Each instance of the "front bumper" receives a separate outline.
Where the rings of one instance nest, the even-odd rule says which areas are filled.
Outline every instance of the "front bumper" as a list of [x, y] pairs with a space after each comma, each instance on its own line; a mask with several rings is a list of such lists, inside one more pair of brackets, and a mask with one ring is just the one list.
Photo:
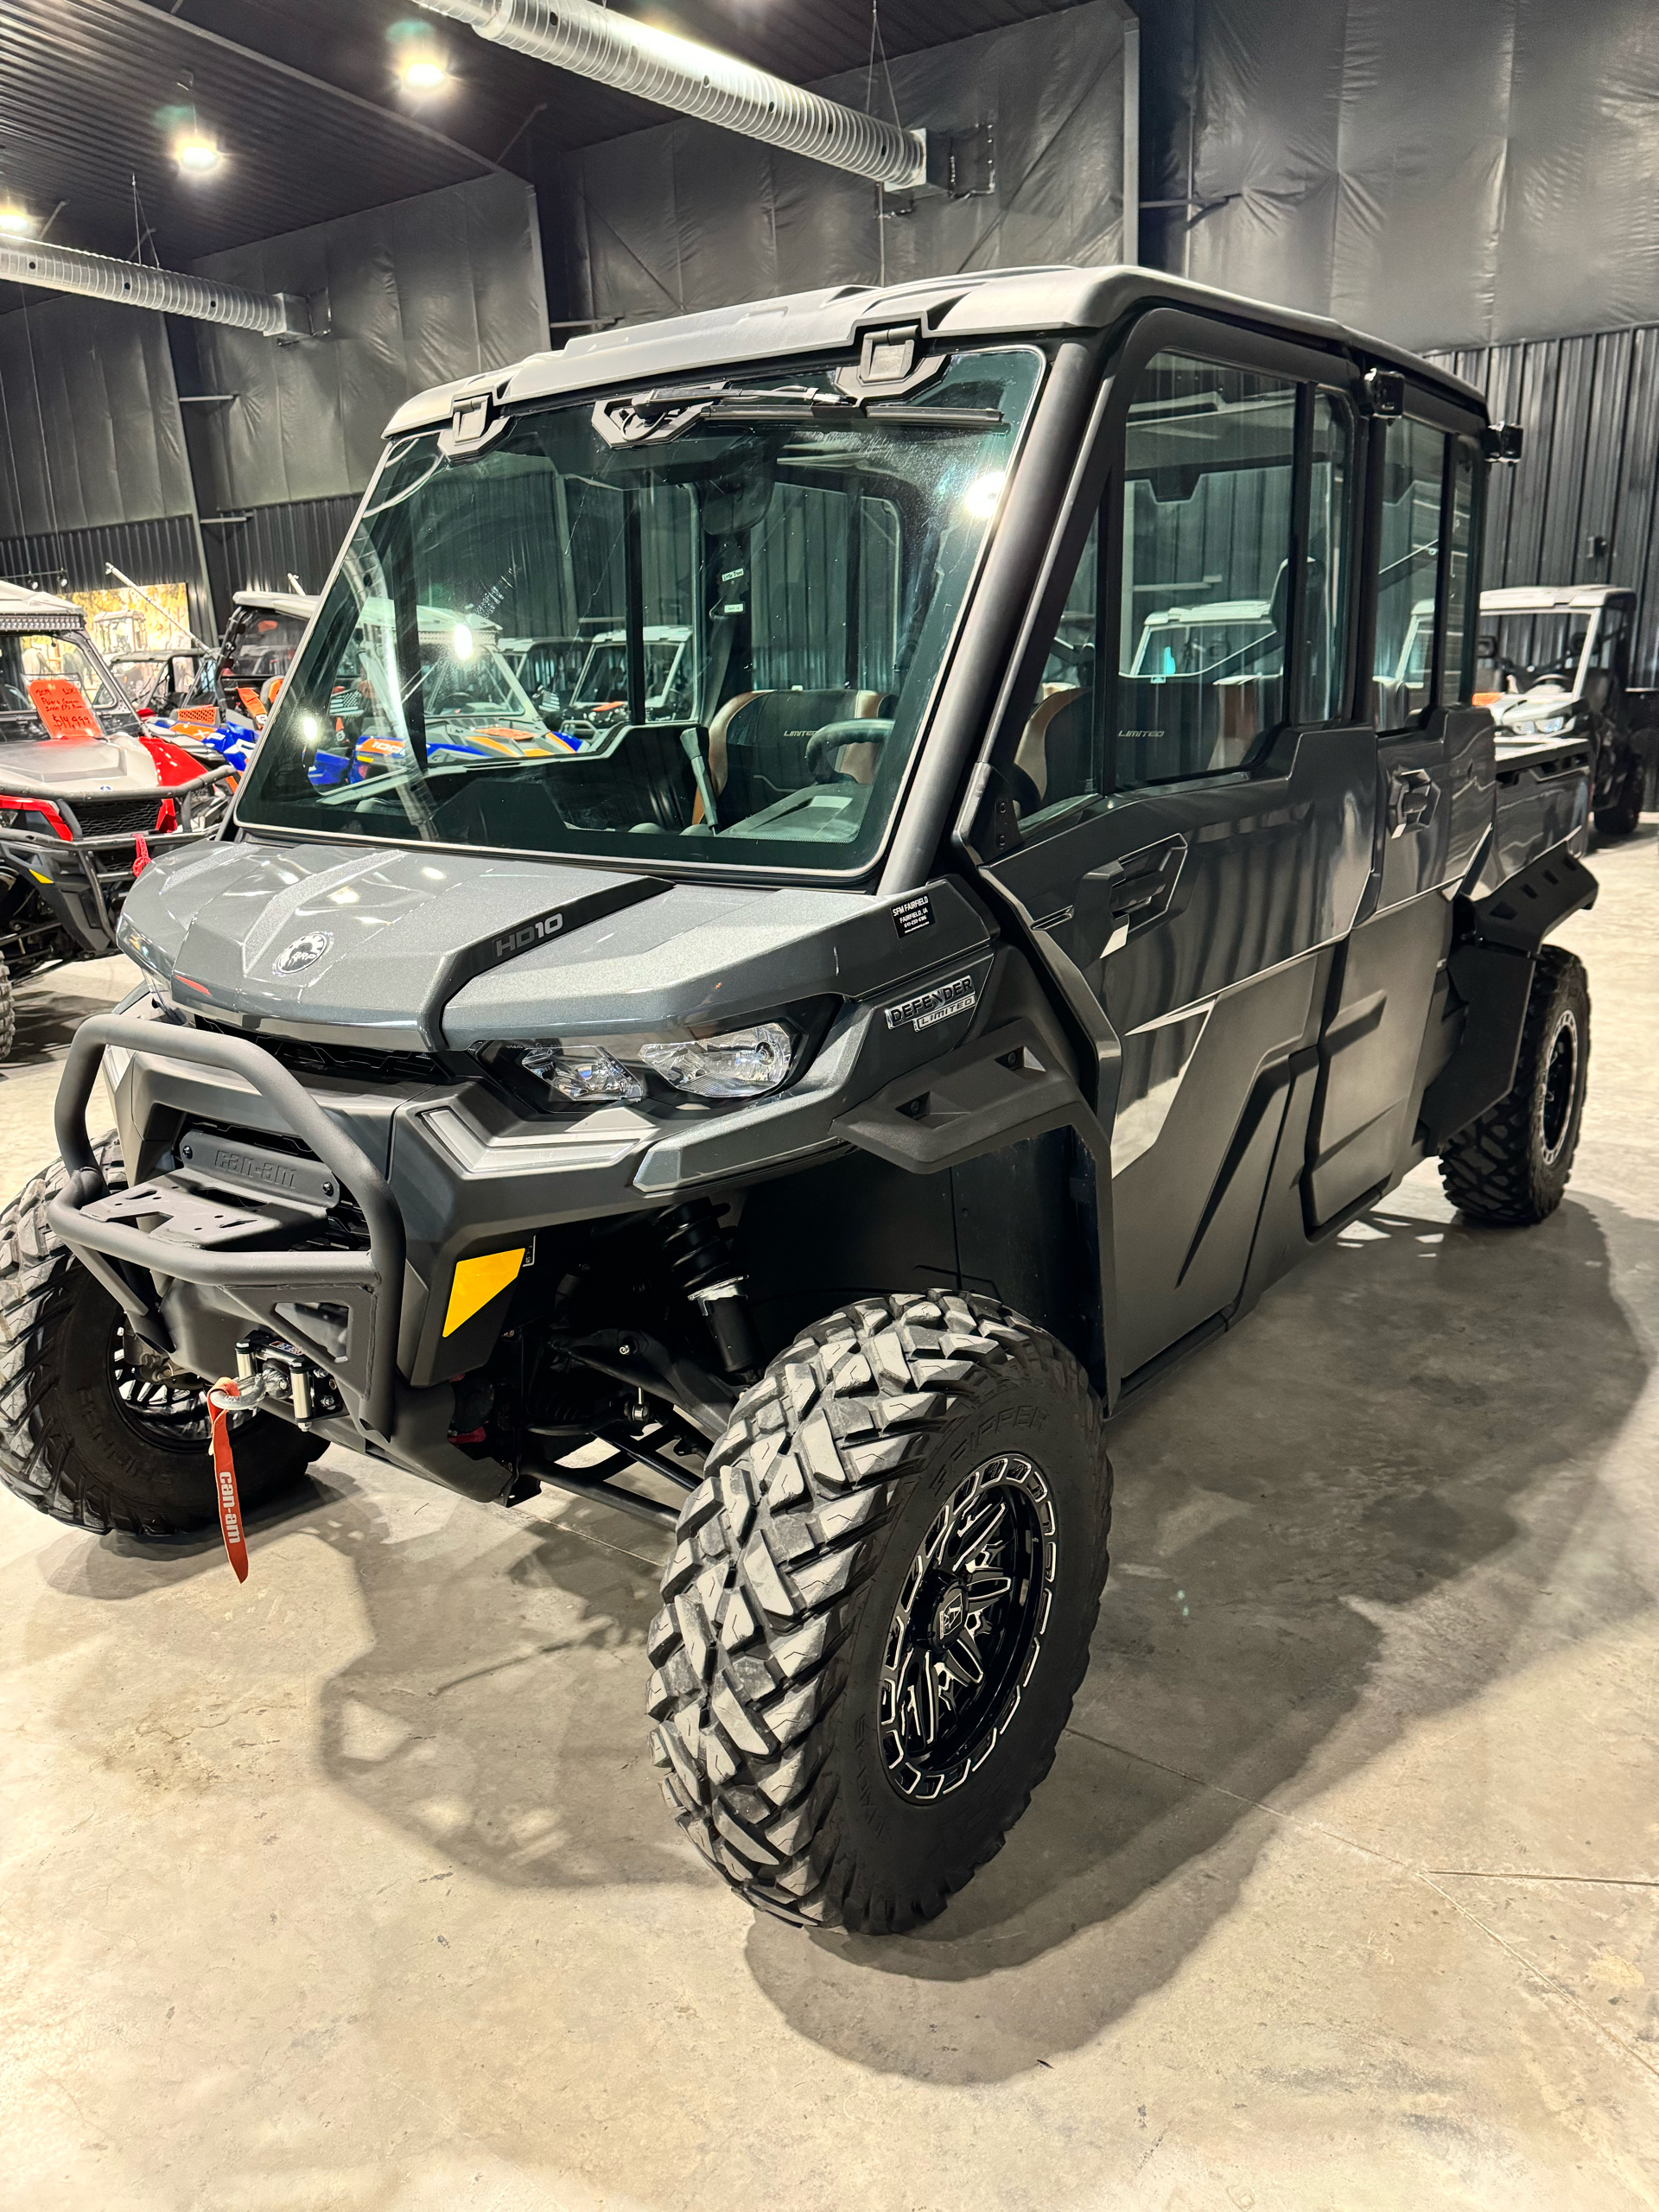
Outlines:
[[[0, 871], [31, 883], [42, 903], [83, 953], [96, 957], [115, 951], [120, 910], [140, 868], [137, 834], [128, 831], [63, 839], [52, 832], [12, 829], [0, 833]], [[157, 853], [204, 842], [218, 835], [218, 822], [202, 826], [144, 834], [146, 845]]]
[[[107, 1048], [143, 1052], [157, 1046], [156, 1024], [111, 1014], [82, 1024], [70, 1048], [55, 1107], [55, 1129], [68, 1176], [48, 1211], [52, 1229], [125, 1307], [143, 1333], [179, 1352], [197, 1372], [225, 1371], [222, 1328], [216, 1341], [207, 1316], [217, 1313], [239, 1334], [256, 1325], [297, 1346], [334, 1377], [351, 1420], [362, 1429], [388, 1439], [396, 1420], [397, 1332], [405, 1265], [403, 1221], [384, 1177], [359, 1147], [272, 1056], [249, 1041], [169, 1026], [164, 1040], [168, 1058], [232, 1076], [270, 1102], [287, 1126], [355, 1198], [366, 1229], [366, 1243], [358, 1249], [308, 1249], [293, 1242], [296, 1217], [280, 1205], [248, 1204], [240, 1211], [269, 1222], [263, 1249], [229, 1249], [208, 1241], [213, 1230], [171, 1211], [182, 1189], [162, 1179], [134, 1185], [117, 1203], [111, 1200], [88, 1136], [86, 1111]], [[164, 1311], [168, 1285], [194, 1285], [203, 1297]], [[193, 1325], [200, 1342], [178, 1341]], [[142, 1206], [146, 1192], [155, 1198], [153, 1212]]]

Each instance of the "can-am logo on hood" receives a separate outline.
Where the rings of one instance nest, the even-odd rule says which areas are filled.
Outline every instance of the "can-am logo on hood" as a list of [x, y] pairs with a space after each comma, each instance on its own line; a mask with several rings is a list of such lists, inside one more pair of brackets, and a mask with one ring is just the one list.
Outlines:
[[334, 941], [332, 931], [321, 930], [308, 933], [289, 944], [277, 957], [273, 964], [273, 972], [279, 976], [289, 976], [312, 966], [322, 957]]

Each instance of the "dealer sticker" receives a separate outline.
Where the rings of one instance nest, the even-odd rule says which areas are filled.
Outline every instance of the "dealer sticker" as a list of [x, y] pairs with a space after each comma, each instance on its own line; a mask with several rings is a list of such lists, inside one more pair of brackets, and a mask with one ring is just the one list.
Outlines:
[[976, 1003], [977, 991], [972, 975], [966, 975], [915, 995], [885, 1009], [887, 1026], [893, 1030], [908, 1024], [918, 1031], [948, 1020], [957, 1014], [971, 1011]]
[[893, 909], [893, 917], [898, 935], [903, 938], [932, 925], [933, 916], [930, 896], [925, 893], [899, 902]]

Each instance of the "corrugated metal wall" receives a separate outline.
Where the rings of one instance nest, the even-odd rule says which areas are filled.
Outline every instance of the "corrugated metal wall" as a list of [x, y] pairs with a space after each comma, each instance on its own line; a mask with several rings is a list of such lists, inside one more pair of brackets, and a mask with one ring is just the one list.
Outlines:
[[194, 516], [186, 514], [80, 530], [13, 533], [0, 537], [0, 577], [49, 590], [108, 589], [112, 584], [104, 564], [112, 562], [141, 586], [186, 582], [189, 621], [200, 635], [211, 638], [213, 618], [204, 594]]
[[1633, 675], [1638, 685], [1659, 685], [1659, 531], [1656, 531], [1656, 487], [1659, 481], [1659, 324], [1428, 355], [1485, 391], [1494, 417], [1525, 425], [1523, 458], [1516, 467], [1491, 472], [1484, 582], [1489, 586], [1599, 582], [1632, 587], [1641, 594]]
[[289, 575], [297, 576], [304, 591], [320, 592], [347, 531], [358, 503], [354, 494], [337, 498], [266, 505], [238, 511], [248, 516], [245, 524], [203, 524], [203, 537], [215, 600], [227, 609], [232, 594], [241, 588], [289, 589]]

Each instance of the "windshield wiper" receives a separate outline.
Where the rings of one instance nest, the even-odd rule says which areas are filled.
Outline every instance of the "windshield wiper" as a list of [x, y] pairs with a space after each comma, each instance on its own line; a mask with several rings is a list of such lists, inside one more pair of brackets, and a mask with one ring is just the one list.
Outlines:
[[766, 423], [823, 424], [871, 421], [931, 430], [983, 431], [1007, 427], [997, 409], [947, 407], [876, 399], [807, 386], [757, 388], [727, 382], [648, 390], [594, 404], [593, 426], [609, 445], [623, 448], [669, 442], [696, 428]]

